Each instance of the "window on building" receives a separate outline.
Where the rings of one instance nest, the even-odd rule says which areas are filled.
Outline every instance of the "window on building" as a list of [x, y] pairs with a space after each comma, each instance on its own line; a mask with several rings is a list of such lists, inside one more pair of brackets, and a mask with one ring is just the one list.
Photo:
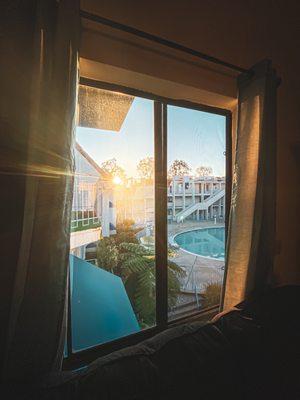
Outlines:
[[79, 120], [76, 132], [74, 194], [72, 212], [70, 254], [70, 320], [66, 352], [69, 358], [76, 353], [87, 351], [95, 347], [99, 349], [128, 344], [124, 338], [144, 338], [147, 332], [155, 332], [165, 328], [169, 322], [192, 315], [219, 304], [225, 265], [226, 201], [226, 163], [225, 150], [229, 149], [226, 139], [231, 113], [193, 104], [184, 105], [171, 100], [154, 98], [150, 95], [123, 88], [116, 88], [95, 82], [85, 81], [79, 88]]

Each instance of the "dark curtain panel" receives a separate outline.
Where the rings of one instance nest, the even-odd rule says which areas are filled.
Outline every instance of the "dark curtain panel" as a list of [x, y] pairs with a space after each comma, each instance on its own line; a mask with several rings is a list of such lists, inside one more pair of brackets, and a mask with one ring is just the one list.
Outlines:
[[0, 2], [0, 16], [1, 20], [0, 37], [0, 133], [0, 185], [1, 189], [0, 204], [0, 238], [1, 242], [0, 261], [0, 356], [1, 370], [6, 347], [9, 313], [15, 273], [18, 260], [18, 252], [21, 238], [24, 207], [25, 185], [24, 166], [26, 164], [29, 117], [29, 108], [31, 67], [33, 51], [32, 43], [34, 31], [34, 19], [36, 0], [24, 2], [16, 1], [13, 5], [10, 0]]
[[232, 193], [227, 251], [227, 273], [224, 303], [224, 308], [227, 309], [235, 305], [255, 291], [261, 291], [272, 279], [272, 274], [275, 238], [276, 199], [276, 94], [278, 83], [278, 79], [270, 61], [264, 61], [251, 68], [252, 75], [244, 74], [239, 77], [238, 82], [239, 93], [238, 102], [238, 121]]
[[[42, 0], [29, 3], [31, 7], [25, 7], [24, 2], [13, 2], [8, 7], [8, 18], [19, 18], [23, 24], [23, 39], [17, 22], [10, 32], [11, 42], [20, 53], [16, 58], [20, 64], [24, 58], [26, 85], [17, 87], [11, 100], [10, 107], [15, 107], [14, 101], [22, 107], [17, 112], [11, 113], [7, 112], [7, 126], [9, 126], [10, 141], [3, 149], [7, 156], [5, 163], [0, 167], [12, 177], [7, 177], [6, 188], [11, 194], [7, 200], [17, 203], [20, 195], [20, 203], [16, 209], [21, 215], [15, 227], [19, 233], [19, 246], [11, 256], [15, 258], [14, 264], [8, 259], [3, 268], [12, 268], [13, 272], [11, 287], [9, 320], [4, 350], [3, 376], [5, 380], [23, 381], [31, 381], [61, 366], [63, 346], [67, 280], [74, 163], [72, 151], [74, 135], [77, 88], [78, 35], [80, 30], [79, 9], [79, 0]], [[22, 51], [19, 41], [25, 41], [30, 51], [30, 58]], [[16, 132], [13, 125], [20, 126], [26, 134], [22, 142], [18, 136], [22, 131]], [[12, 190], [11, 185], [16, 180], [15, 176], [22, 177], [20, 186]], [[23, 19], [24, 6], [27, 13], [27, 18]], [[20, 65], [12, 66], [22, 73]], [[18, 100], [17, 96], [27, 100], [23, 103]], [[15, 156], [10, 164], [10, 152]]]

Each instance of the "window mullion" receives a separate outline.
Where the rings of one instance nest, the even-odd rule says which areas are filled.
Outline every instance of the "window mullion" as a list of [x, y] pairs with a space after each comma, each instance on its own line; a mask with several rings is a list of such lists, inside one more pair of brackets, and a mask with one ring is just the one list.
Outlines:
[[168, 243], [167, 238], [167, 118], [166, 105], [156, 100], [154, 106], [154, 114], [155, 158], [155, 238], [156, 260], [156, 321], [159, 328], [166, 328], [168, 319], [168, 286], [167, 278], [168, 274], [167, 267]]

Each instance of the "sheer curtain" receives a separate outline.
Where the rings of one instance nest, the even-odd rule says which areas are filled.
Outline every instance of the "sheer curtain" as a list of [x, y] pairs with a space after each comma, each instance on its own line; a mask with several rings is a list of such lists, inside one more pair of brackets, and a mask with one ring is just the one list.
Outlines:
[[[41, 0], [30, 3], [36, 30], [33, 35], [33, 57], [31, 63], [31, 86], [28, 129], [27, 154], [26, 164], [20, 166], [25, 177], [25, 203], [20, 247], [14, 282], [9, 322], [5, 361], [3, 370], [5, 379], [31, 381], [61, 366], [64, 334], [63, 330], [65, 313], [68, 266], [71, 205], [72, 207], [73, 158], [72, 151], [76, 105], [78, 44], [80, 27], [79, 22], [79, 0]], [[20, 89], [20, 96], [24, 95]]]
[[242, 74], [238, 80], [239, 95], [238, 100], [238, 121], [233, 173], [232, 191], [227, 248], [227, 273], [224, 300], [224, 310], [228, 309], [249, 296], [253, 293], [264, 289], [272, 280], [275, 234], [276, 190], [276, 94], [278, 83], [278, 79], [270, 61], [266, 60], [254, 66], [249, 74]]

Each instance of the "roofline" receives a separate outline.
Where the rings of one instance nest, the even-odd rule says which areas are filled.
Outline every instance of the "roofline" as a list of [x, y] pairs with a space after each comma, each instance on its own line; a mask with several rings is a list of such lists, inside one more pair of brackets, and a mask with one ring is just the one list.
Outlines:
[[80, 146], [78, 142], [76, 140], [75, 146], [76, 150], [78, 150], [81, 154], [84, 158], [85, 157], [88, 162], [104, 177], [108, 178], [110, 177], [109, 173], [108, 173], [97, 164], [84, 149]]

